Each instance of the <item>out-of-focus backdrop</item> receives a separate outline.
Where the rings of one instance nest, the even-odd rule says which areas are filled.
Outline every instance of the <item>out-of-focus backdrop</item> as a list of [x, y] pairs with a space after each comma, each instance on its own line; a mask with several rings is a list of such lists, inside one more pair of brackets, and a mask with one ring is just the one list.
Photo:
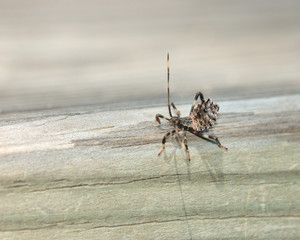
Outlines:
[[116, 103], [142, 100], [146, 101], [165, 100], [166, 94], [166, 54], [170, 52], [171, 74], [171, 91], [173, 100], [187, 99], [192, 100], [195, 92], [200, 90], [211, 95], [230, 97], [268, 92], [291, 92], [300, 90], [300, 0], [290, 0], [242, 1], [238, 0], [218, 1], [170, 1], [136, 1], [63, 0], [43, 1], [34, 0], [20, 1], [0, 0], [0, 112], [93, 104], [104, 105], [108, 103]]

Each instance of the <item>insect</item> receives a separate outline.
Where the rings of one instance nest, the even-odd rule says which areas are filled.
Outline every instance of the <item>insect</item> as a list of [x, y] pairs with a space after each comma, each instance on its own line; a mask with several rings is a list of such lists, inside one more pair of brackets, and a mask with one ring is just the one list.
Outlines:
[[[174, 129], [171, 131], [165, 134], [162, 140], [162, 150], [158, 154], [159, 157], [165, 149], [165, 144], [168, 137], [175, 134], [182, 147], [185, 151], [187, 155], [188, 160], [190, 161], [190, 153], [188, 147], [186, 133], [187, 135], [187, 131], [201, 138], [215, 143], [221, 148], [226, 150], [228, 149], [221, 144], [217, 137], [212, 136], [206, 134], [206, 131], [212, 127], [217, 119], [219, 108], [218, 104], [214, 103], [210, 98], [206, 100], [201, 92], [196, 93], [193, 103], [191, 107], [190, 113], [188, 117], [181, 117], [181, 113], [175, 106], [173, 102], [170, 104], [169, 82], [170, 76], [169, 57], [169, 53], [167, 56], [167, 80], [168, 84], [167, 88], [168, 94], [168, 107], [170, 118], [165, 117], [160, 114], [156, 114], [155, 118], [158, 123], [161, 124], [160, 118], [164, 119], [168, 121], [173, 125]], [[178, 133], [183, 129], [183, 141]], [[171, 109], [171, 105], [177, 115], [175, 116], [172, 115]], [[198, 98], [200, 98], [200, 103], [196, 106]]]

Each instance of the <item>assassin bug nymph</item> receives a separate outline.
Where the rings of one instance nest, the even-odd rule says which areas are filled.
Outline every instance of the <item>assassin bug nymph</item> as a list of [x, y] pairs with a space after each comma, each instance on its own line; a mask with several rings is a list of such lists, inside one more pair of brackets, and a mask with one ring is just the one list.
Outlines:
[[[163, 136], [162, 142], [163, 148], [158, 154], [159, 157], [165, 149], [165, 144], [167, 137], [172, 136], [175, 134], [182, 147], [185, 151], [187, 155], [189, 162], [190, 160], [190, 155], [187, 142], [187, 136], [186, 138], [187, 131], [195, 135], [208, 141], [211, 141], [215, 143], [221, 148], [226, 150], [228, 149], [221, 144], [217, 137], [205, 134], [205, 131], [212, 127], [217, 119], [218, 112], [220, 107], [210, 99], [205, 100], [203, 94], [200, 92], [196, 93], [193, 103], [191, 107], [190, 113], [188, 117], [181, 117], [180, 111], [178, 111], [173, 102], [170, 105], [169, 82], [170, 75], [169, 66], [169, 53], [167, 56], [167, 79], [168, 85], [167, 89], [168, 93], [168, 107], [170, 118], [165, 117], [160, 114], [156, 114], [155, 119], [160, 125], [160, 117], [168, 121], [173, 125], [174, 129]], [[182, 140], [178, 133], [183, 129], [183, 136], [184, 140]], [[172, 106], [177, 116], [172, 116], [171, 107]], [[196, 106], [197, 101], [200, 96], [201, 102]]]

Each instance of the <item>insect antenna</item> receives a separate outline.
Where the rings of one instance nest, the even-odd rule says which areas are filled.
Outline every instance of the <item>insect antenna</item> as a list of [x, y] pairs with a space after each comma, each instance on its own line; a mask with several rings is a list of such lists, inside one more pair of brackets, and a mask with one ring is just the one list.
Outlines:
[[168, 92], [168, 104], [169, 114], [171, 118], [172, 116], [170, 105], [170, 100], [169, 81], [170, 76], [169, 65], [169, 52], [167, 55], [167, 78], [168, 84], [167, 88]]

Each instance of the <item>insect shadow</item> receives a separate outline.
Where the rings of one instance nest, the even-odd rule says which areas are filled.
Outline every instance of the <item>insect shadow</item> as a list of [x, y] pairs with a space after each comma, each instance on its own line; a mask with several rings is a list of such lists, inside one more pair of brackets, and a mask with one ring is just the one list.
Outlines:
[[201, 148], [197, 148], [198, 153], [207, 170], [212, 182], [216, 183], [215, 184], [218, 189], [222, 189], [224, 188], [225, 178], [224, 174], [223, 165], [224, 152], [222, 151], [216, 151], [212, 154], [207, 155], [202, 153]]

